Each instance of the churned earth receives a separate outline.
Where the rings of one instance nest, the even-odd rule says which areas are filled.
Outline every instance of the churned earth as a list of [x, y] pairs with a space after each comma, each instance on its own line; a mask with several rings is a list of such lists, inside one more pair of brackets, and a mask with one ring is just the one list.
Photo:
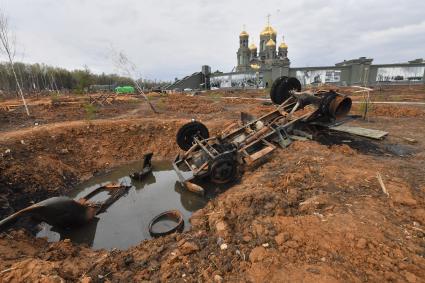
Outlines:
[[[373, 105], [368, 121], [356, 120], [351, 124], [391, 132], [382, 143], [359, 140], [348, 141], [347, 137], [326, 135], [319, 141], [294, 142], [288, 149], [278, 149], [268, 161], [256, 168], [248, 168], [234, 186], [223, 192], [192, 215], [190, 231], [142, 242], [126, 250], [96, 250], [67, 240], [51, 243], [45, 239], [33, 237], [38, 227], [29, 220], [18, 222], [16, 227], [0, 235], [0, 282], [228, 282], [424, 282], [425, 274], [425, 192], [425, 108], [418, 105]], [[1, 218], [40, 200], [69, 192], [79, 183], [96, 174], [139, 159], [148, 151], [154, 151], [156, 159], [172, 159], [180, 151], [174, 141], [178, 128], [190, 119], [195, 118], [205, 123], [213, 135], [237, 120], [243, 111], [259, 116], [273, 109], [263, 91], [204, 92], [197, 96], [148, 94], [160, 114], [153, 114], [143, 99], [136, 96], [122, 96], [102, 106], [87, 107], [87, 97], [30, 98], [31, 117], [27, 119], [21, 107], [9, 112], [4, 106], [18, 104], [14, 99], [0, 102], [0, 214]], [[425, 88], [413, 87], [380, 89], [379, 97], [391, 97], [398, 101], [422, 101], [417, 96], [424, 97]], [[377, 179], [378, 172], [382, 177], [387, 193], [383, 190]], [[360, 104], [354, 104], [354, 114], [364, 110]], [[359, 94], [354, 100], [362, 101]], [[341, 88], [341, 92], [354, 90]]]

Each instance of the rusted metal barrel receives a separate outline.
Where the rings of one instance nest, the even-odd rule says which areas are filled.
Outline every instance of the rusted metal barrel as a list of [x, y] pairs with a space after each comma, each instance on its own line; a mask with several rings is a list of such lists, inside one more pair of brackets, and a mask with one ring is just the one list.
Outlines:
[[328, 108], [329, 114], [333, 117], [337, 119], [340, 119], [344, 117], [350, 112], [352, 104], [352, 102], [351, 98], [338, 94], [337, 95], [330, 103]]
[[313, 105], [318, 108], [321, 115], [335, 119], [340, 119], [346, 116], [350, 112], [352, 104], [352, 99], [344, 95], [333, 91], [329, 91], [320, 93], [315, 93], [308, 91], [303, 92], [292, 92], [293, 95], [301, 105], [301, 108], [308, 105]]

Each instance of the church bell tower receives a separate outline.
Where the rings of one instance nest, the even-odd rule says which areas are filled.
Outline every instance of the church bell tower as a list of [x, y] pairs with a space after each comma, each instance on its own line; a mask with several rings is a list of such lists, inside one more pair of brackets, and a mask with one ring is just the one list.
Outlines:
[[237, 52], [237, 63], [238, 61], [237, 67], [237, 71], [241, 72], [249, 70], [250, 66], [250, 50], [248, 46], [249, 38], [249, 34], [245, 31], [245, 27], [244, 30], [240, 33], [239, 40], [239, 48]]

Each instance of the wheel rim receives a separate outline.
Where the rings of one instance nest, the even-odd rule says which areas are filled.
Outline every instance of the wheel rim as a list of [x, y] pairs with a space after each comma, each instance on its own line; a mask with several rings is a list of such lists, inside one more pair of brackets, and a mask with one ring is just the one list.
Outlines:
[[202, 136], [199, 129], [198, 129], [194, 127], [187, 129], [184, 133], [184, 140], [186, 144], [191, 145], [193, 143], [194, 137], [198, 136], [198, 137], [202, 138]]
[[194, 137], [198, 137], [202, 139], [208, 138], [209, 134], [208, 130], [205, 125], [199, 122], [194, 121], [186, 124], [181, 127], [177, 133], [176, 138], [177, 143], [181, 149], [186, 150], [190, 149], [194, 142]]
[[272, 102], [279, 105], [289, 98], [291, 96], [290, 91], [293, 90], [300, 91], [301, 89], [301, 84], [297, 78], [279, 77], [281, 78], [276, 79], [274, 87], [271, 92], [270, 94]]
[[236, 170], [235, 163], [232, 159], [227, 159], [229, 160], [221, 160], [213, 164], [211, 169], [210, 176], [213, 182], [218, 183], [226, 183], [232, 181], [235, 175]]

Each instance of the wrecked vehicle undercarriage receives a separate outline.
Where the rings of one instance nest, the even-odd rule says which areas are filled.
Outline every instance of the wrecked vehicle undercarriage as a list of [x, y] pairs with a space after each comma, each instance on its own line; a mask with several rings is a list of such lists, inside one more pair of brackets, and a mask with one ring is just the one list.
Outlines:
[[[301, 92], [301, 83], [295, 78], [281, 77], [274, 82], [270, 94], [271, 99], [277, 106], [276, 110], [266, 114], [256, 120], [248, 114], [242, 113], [242, 126], [237, 123], [229, 125], [219, 136], [209, 137], [208, 129], [202, 123], [193, 120], [179, 129], [176, 139], [179, 146], [185, 153], [176, 155], [173, 166], [182, 184], [190, 191], [203, 194], [204, 190], [197, 181], [208, 177], [213, 183], [220, 184], [233, 182], [243, 170], [244, 166], [251, 166], [260, 163], [270, 156], [277, 147], [285, 148], [289, 146], [293, 140], [312, 139], [312, 133], [321, 129], [328, 129], [333, 126], [340, 125], [346, 121], [351, 108], [352, 102], [349, 97], [332, 90], [326, 91], [311, 92], [307, 91]], [[296, 116], [302, 110], [307, 110]]]

